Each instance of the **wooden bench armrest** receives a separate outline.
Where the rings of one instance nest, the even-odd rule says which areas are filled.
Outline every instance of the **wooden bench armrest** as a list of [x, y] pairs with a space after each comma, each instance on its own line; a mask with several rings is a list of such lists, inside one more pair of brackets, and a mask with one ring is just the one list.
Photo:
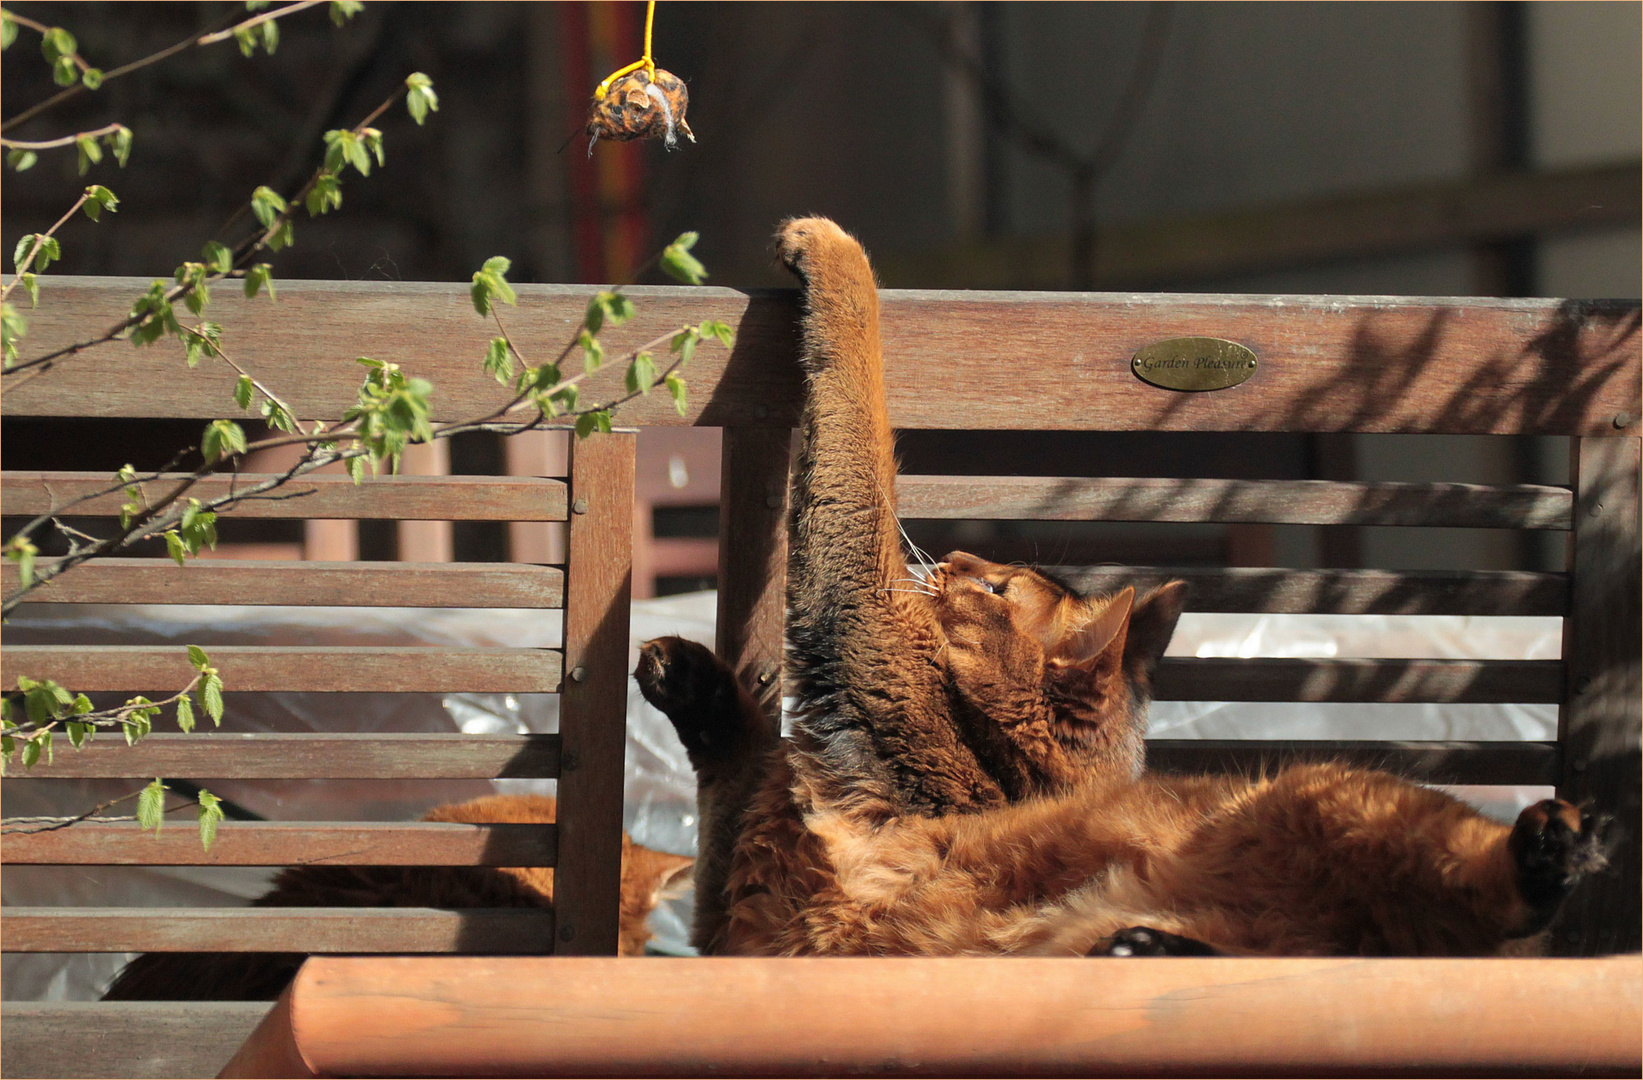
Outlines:
[[1154, 958], [1150, 959], [905, 958], [901, 959], [314, 958], [222, 1076], [636, 1076], [993, 1075], [1389, 1075], [1423, 1073], [1638, 1075], [1643, 1054], [1643, 959], [1633, 955], [1593, 959]]

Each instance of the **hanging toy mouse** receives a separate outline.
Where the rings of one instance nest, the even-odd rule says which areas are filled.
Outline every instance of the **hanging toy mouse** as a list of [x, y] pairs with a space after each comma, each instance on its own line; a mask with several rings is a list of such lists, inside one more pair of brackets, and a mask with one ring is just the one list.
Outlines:
[[601, 138], [619, 141], [661, 138], [668, 150], [676, 149], [678, 133], [695, 142], [685, 117], [688, 101], [688, 92], [683, 81], [673, 74], [660, 68], [651, 69], [642, 66], [618, 77], [593, 96], [586, 129], [591, 144]]
[[689, 94], [682, 80], [655, 65], [651, 48], [655, 0], [647, 2], [643, 55], [640, 59], [620, 69], [602, 81], [594, 91], [586, 128], [590, 157], [595, 142], [602, 138], [618, 141], [661, 138], [669, 151], [675, 149], [680, 132], [694, 143], [695, 138], [685, 119]]

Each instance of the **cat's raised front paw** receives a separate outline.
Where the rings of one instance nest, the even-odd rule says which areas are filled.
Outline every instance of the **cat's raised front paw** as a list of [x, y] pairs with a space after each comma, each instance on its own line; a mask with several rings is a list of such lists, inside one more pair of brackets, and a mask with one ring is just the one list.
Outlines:
[[1145, 927], [1131, 927], [1115, 933], [1092, 949], [1089, 955], [1123, 957], [1202, 956], [1220, 955], [1212, 946], [1200, 941], [1171, 933]]
[[1547, 799], [1528, 806], [1520, 814], [1509, 838], [1509, 848], [1516, 864], [1518, 889], [1533, 913], [1531, 930], [1544, 926], [1579, 879], [1608, 865], [1602, 837], [1608, 819], [1585, 812], [1562, 799]]
[[807, 217], [788, 220], [779, 227], [775, 239], [776, 252], [783, 265], [802, 278], [808, 279], [812, 270], [811, 263], [818, 248], [822, 245], [842, 243], [859, 250], [859, 245], [836, 223], [824, 217]]

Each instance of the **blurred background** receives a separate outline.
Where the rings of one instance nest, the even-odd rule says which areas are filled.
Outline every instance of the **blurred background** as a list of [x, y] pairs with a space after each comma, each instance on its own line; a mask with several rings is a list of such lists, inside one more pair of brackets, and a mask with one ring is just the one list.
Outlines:
[[[318, 163], [323, 130], [354, 124], [413, 69], [432, 75], [443, 107], [420, 129], [397, 110], [386, 120], [388, 167], [348, 183], [342, 211], [301, 224], [299, 244], [274, 258], [275, 277], [465, 281], [488, 255], [508, 255], [516, 281], [619, 283], [677, 232], [697, 229], [714, 285], [788, 286], [768, 254], [773, 224], [794, 213], [830, 214], [865, 240], [886, 287], [1614, 297], [1640, 293], [1640, 6], [1628, 3], [658, 4], [654, 55], [689, 84], [696, 145], [596, 144], [580, 134], [592, 84], [640, 53], [644, 4], [626, 3], [372, 3], [340, 30], [318, 9], [284, 19], [278, 52], [246, 59], [229, 42], [142, 70], [7, 133], [41, 140], [121, 119], [137, 132], [130, 166], [96, 171], [124, 200], [115, 218], [66, 226], [61, 273], [168, 275], [261, 184], [289, 191]], [[1164, 475], [1211, 460], [1229, 476], [1556, 482], [1567, 479], [1566, 450], [1557, 439], [1039, 434], [1031, 437], [909, 432], [901, 437], [907, 470]], [[934, 552], [960, 545], [997, 558], [1194, 564], [1561, 569], [1561, 537], [1384, 529], [918, 523], [913, 537]], [[647, 431], [642, 448], [641, 595], [711, 586], [716, 555], [717, 431]], [[18, 12], [75, 30], [84, 54], [109, 69], [232, 17], [238, 4], [23, 3]], [[133, 438], [116, 423], [11, 420], [3, 428], [7, 467], [117, 468]], [[3, 243], [52, 222], [80, 185], [71, 155], [59, 153], [4, 181]], [[521, 545], [499, 526], [475, 522], [435, 542], [434, 556], [499, 560]], [[53, 92], [46, 67], [13, 48], [2, 73], [8, 114]], [[510, 460], [493, 437], [452, 440], [451, 459], [411, 467], [501, 473]], [[386, 559], [419, 548], [391, 523], [369, 523], [342, 553]], [[229, 545], [302, 545], [292, 525], [229, 524]], [[143, 437], [161, 456], [194, 434], [192, 423]], [[308, 536], [310, 558], [329, 549]]]

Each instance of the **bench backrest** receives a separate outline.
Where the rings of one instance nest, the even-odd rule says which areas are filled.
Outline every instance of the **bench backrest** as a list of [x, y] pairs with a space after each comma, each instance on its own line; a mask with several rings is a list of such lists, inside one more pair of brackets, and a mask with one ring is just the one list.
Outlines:
[[[904, 477], [899, 490], [902, 516], [1404, 525], [1568, 530], [1569, 572], [1394, 573], [1364, 570], [1193, 570], [1196, 611], [1563, 615], [1563, 661], [1169, 660], [1159, 696], [1187, 700], [1558, 703], [1557, 743], [1154, 743], [1152, 759], [1164, 768], [1221, 768], [1287, 756], [1353, 756], [1452, 782], [1548, 784], [1617, 815], [1624, 837], [1618, 868], [1571, 907], [1572, 952], [1638, 948], [1640, 311], [1636, 303], [1373, 298], [894, 292], [883, 294], [891, 422], [901, 428], [1557, 435], [1571, 438], [1573, 487], [1301, 481]], [[360, 912], [62, 909], [7, 912], [5, 948], [12, 951], [241, 950], [612, 953], [615, 946], [635, 436], [622, 430], [576, 443], [565, 479], [470, 477], [299, 480], [313, 495], [238, 510], [263, 516], [569, 521], [567, 564], [195, 564], [126, 560], [79, 568], [39, 595], [62, 602], [333, 604], [564, 608], [564, 649], [212, 648], [231, 690], [560, 692], [559, 736], [155, 735], [132, 749], [105, 739], [33, 770], [39, 777], [558, 777], [561, 821], [550, 835], [498, 826], [230, 824], [207, 855], [182, 828], [138, 844], [126, 827], [85, 825], [5, 840], [6, 863], [288, 865], [322, 850], [347, 863], [556, 865], [557, 922], [536, 912]], [[638, 317], [604, 334], [610, 354], [707, 317], [739, 326], [733, 352], [703, 346], [687, 371], [691, 406], [682, 418], [664, 393], [633, 400], [617, 417], [626, 426], [689, 424], [724, 427], [718, 647], [774, 709], [781, 684], [788, 446], [799, 405], [794, 293], [634, 287]], [[355, 398], [361, 353], [433, 380], [438, 421], [480, 416], [505, 400], [479, 363], [494, 328], [473, 314], [464, 287], [444, 284], [287, 282], [274, 303], [219, 293], [211, 310], [236, 361], [279, 388], [302, 418], [336, 418]], [[5, 384], [4, 416], [213, 418], [232, 414], [233, 371], [208, 363], [190, 371], [176, 347], [112, 345], [65, 359], [51, 372]], [[181, 647], [9, 647], [2, 675], [48, 677], [79, 691], [151, 691], [187, 681]], [[1255, 351], [1260, 369], [1243, 386], [1212, 393], [1171, 393], [1134, 378], [1129, 358], [1148, 343], [1193, 335], [1234, 339]], [[131, 279], [54, 278], [31, 325], [27, 354], [66, 344], [119, 319], [147, 283]], [[591, 287], [522, 286], [507, 325], [526, 358], [555, 356], [582, 318]], [[42, 513], [106, 476], [4, 474], [5, 515]], [[1087, 587], [1172, 572], [1086, 570]], [[618, 395], [620, 370], [589, 379], [583, 398]], [[88, 510], [117, 515], [116, 499]]]

